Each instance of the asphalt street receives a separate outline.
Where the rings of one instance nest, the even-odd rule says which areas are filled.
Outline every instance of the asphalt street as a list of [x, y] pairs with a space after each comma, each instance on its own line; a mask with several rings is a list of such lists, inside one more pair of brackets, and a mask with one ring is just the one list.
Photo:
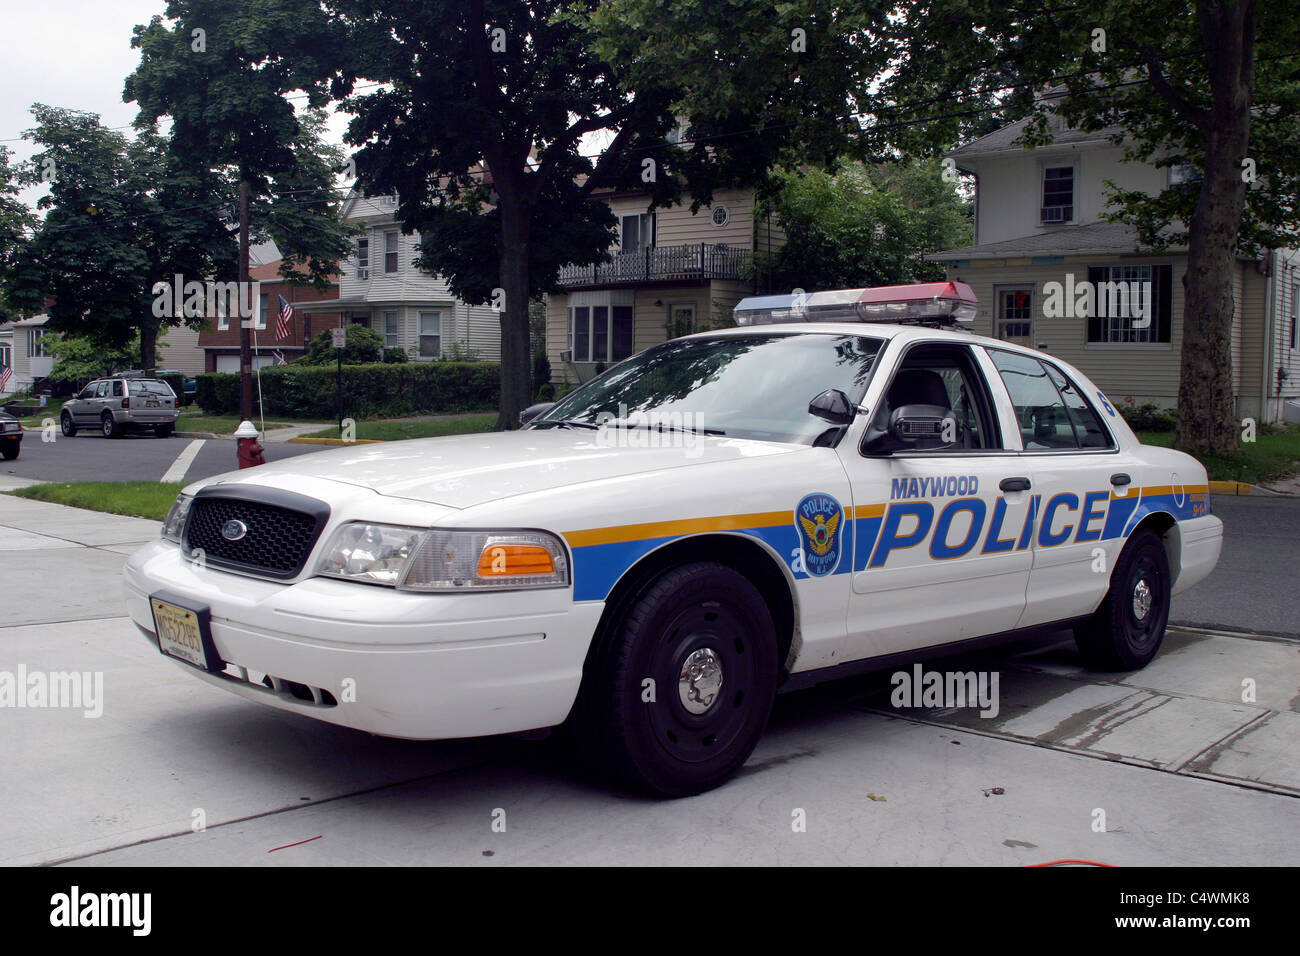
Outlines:
[[[56, 433], [51, 441], [42, 441], [42, 431], [27, 431], [19, 458], [12, 461], [0, 461], [0, 476], [46, 481], [156, 481], [161, 479], [175, 461], [196, 439], [179, 437], [159, 438], [151, 434], [126, 434], [116, 439], [106, 439], [95, 433], [84, 433], [68, 438]], [[236, 469], [236, 442], [228, 439], [205, 439], [184, 477], [188, 482]], [[321, 445], [266, 442], [266, 456], [268, 461], [321, 451]]]
[[[1089, 672], [1061, 636], [926, 663], [929, 670], [981, 672], [1000, 676], [997, 712], [893, 705], [886, 673], [781, 696], [769, 728], [741, 775], [716, 791], [686, 800], [658, 801], [615, 791], [576, 772], [553, 745], [505, 738], [438, 742], [390, 741], [264, 707], [203, 684], [147, 641], [124, 615], [120, 568], [126, 554], [158, 535], [156, 523], [0, 496], [0, 553], [8, 592], [21, 595], [0, 625], [0, 672], [82, 672], [103, 676], [95, 706], [0, 708], [0, 845], [0, 865], [76, 862], [82, 865], [610, 864], [941, 864], [1018, 865], [1080, 859], [1123, 865], [1300, 865], [1300, 844], [1282, 837], [1300, 827], [1300, 640], [1172, 628], [1160, 655], [1144, 670], [1123, 675]], [[1234, 566], [1243, 553], [1233, 549], [1219, 572], [1229, 590], [1264, 568]], [[1242, 500], [1246, 512], [1267, 525], [1297, 512], [1276, 511]]]

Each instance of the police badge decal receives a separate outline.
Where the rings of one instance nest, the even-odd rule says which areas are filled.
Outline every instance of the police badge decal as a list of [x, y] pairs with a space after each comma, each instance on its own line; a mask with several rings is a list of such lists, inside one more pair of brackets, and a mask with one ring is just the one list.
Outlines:
[[814, 493], [806, 496], [797, 504], [794, 514], [796, 530], [799, 536], [806, 570], [809, 575], [816, 577], [826, 576], [834, 572], [838, 566], [843, 549], [841, 544], [844, 522], [843, 508], [835, 498], [825, 493]]

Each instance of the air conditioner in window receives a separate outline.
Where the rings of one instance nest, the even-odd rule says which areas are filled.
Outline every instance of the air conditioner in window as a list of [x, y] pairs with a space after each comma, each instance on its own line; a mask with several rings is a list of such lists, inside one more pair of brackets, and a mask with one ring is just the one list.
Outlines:
[[1072, 216], [1072, 206], [1051, 206], [1049, 207], [1041, 207], [1041, 221], [1045, 223], [1060, 222], [1067, 222]]
[[359, 280], [368, 280], [370, 276], [370, 272], [368, 268], [363, 268], [358, 270], [357, 276]]
[[559, 358], [562, 363], [572, 363], [573, 359], [573, 350], [562, 350], [559, 354]]

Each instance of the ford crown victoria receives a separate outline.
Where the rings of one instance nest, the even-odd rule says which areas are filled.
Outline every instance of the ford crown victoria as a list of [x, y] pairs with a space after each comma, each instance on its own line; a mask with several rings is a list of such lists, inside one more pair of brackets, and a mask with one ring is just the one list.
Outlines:
[[992, 636], [1072, 627], [1084, 660], [1103, 669], [1140, 669], [1159, 651], [1173, 596], [1211, 573], [1220, 552], [1221, 522], [1211, 514], [1205, 470], [1184, 453], [1141, 445], [1107, 397], [1079, 371], [1049, 355], [966, 332], [974, 297], [960, 282], [744, 300], [735, 327], [671, 340], [624, 361], [509, 432], [347, 447], [217, 477], [185, 488], [156, 541], [133, 555], [124, 568], [129, 614], [163, 653], [211, 684], [282, 709], [382, 735], [430, 740], [566, 727], [624, 781], [668, 796], [700, 792], [724, 782], [751, 754], [778, 691], [959, 647]]

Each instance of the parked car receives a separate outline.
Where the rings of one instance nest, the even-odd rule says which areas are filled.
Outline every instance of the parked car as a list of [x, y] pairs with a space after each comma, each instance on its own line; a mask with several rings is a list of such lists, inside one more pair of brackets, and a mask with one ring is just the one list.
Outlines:
[[745, 300], [736, 310], [737, 328], [673, 339], [629, 358], [533, 416], [522, 430], [341, 448], [208, 478], [185, 487], [164, 522], [161, 537], [127, 559], [126, 608], [153, 646], [205, 682], [276, 708], [381, 735], [417, 739], [483, 736], [567, 725], [586, 753], [626, 783], [668, 796], [698, 793], [728, 780], [753, 752], [777, 693], [1001, 636], [1073, 630], [1084, 661], [1110, 671], [1142, 668], [1161, 648], [1173, 596], [1209, 575], [1220, 554], [1222, 523], [1212, 514], [1205, 468], [1186, 453], [1142, 444], [1103, 393], [1078, 370], [1040, 351], [942, 326], [974, 317], [974, 296], [962, 282]]
[[176, 395], [166, 382], [155, 379], [116, 377], [94, 380], [63, 405], [60, 421], [63, 434], [71, 438], [82, 428], [95, 428], [108, 438], [118, 437], [126, 430], [151, 430], [160, 437], [169, 437], [174, 430], [179, 411]]
[[[197, 378], [186, 375], [178, 370], [168, 369], [155, 369], [151, 377], [160, 377], [170, 375], [181, 376], [183, 393], [179, 397], [182, 405], [187, 406], [193, 403], [197, 394]], [[125, 372], [118, 373], [120, 377], [129, 378], [141, 378], [146, 376], [142, 370], [130, 370]]]
[[14, 416], [0, 411], [0, 453], [5, 461], [16, 459], [19, 455], [24, 432], [20, 422]]

